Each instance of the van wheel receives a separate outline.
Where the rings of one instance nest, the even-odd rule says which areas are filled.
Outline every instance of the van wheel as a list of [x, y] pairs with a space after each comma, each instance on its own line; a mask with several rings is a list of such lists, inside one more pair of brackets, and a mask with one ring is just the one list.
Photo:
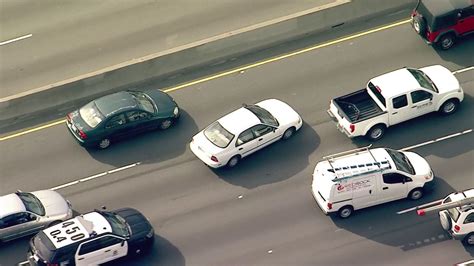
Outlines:
[[473, 246], [474, 244], [474, 233], [470, 233], [463, 239], [462, 243], [463, 241], [463, 244], [470, 246]]
[[296, 130], [292, 127], [290, 128], [288, 128], [283, 134], [282, 138], [283, 140], [287, 140], [292, 137], [295, 131]]
[[444, 115], [449, 115], [457, 111], [459, 105], [459, 101], [456, 99], [450, 99], [443, 103], [443, 104], [439, 110], [440, 113]]
[[240, 157], [239, 155], [235, 155], [237, 156], [233, 156], [229, 161], [228, 160], [227, 167], [232, 168], [236, 166], [239, 162], [240, 161]]
[[385, 125], [384, 125], [378, 124], [380, 125], [376, 125], [371, 128], [366, 135], [367, 138], [372, 141], [376, 141], [382, 138], [384, 134], [386, 129]]
[[351, 206], [343, 206], [343, 207], [339, 209], [338, 213], [339, 217], [345, 219], [349, 217], [353, 212], [353, 207]]
[[439, 48], [443, 50], [447, 50], [451, 48], [455, 43], [455, 38], [454, 34], [450, 33], [449, 33], [441, 36], [437, 43], [436, 43]]
[[415, 189], [414, 189], [410, 192], [408, 198], [409, 196], [409, 199], [413, 200], [417, 200], [423, 197], [423, 190], [418, 188], [417, 188]]

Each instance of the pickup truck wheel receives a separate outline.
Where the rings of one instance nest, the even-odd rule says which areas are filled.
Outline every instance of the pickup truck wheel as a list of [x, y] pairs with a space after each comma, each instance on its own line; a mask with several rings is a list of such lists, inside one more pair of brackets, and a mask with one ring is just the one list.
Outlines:
[[474, 233], [469, 233], [465, 238], [464, 236], [463, 243], [464, 244], [469, 246], [473, 246], [474, 244]]
[[366, 135], [367, 138], [373, 141], [375, 141], [381, 139], [385, 132], [386, 127], [383, 125], [376, 125], [370, 129]]
[[452, 99], [445, 102], [444, 102], [439, 111], [443, 114], [446, 115], [452, 114], [453, 113], [457, 110], [459, 105], [459, 101]]
[[419, 188], [417, 188], [410, 191], [409, 196], [408, 194], [409, 199], [413, 200], [417, 200], [423, 197], [423, 190]]
[[349, 217], [353, 212], [353, 207], [351, 206], [343, 206], [343, 207], [339, 209], [338, 213], [339, 217], [345, 219]]
[[447, 33], [449, 34], [443, 34], [445, 35], [441, 36], [437, 43], [436, 43], [439, 48], [443, 50], [447, 50], [451, 48], [455, 43], [455, 35], [451, 33]]

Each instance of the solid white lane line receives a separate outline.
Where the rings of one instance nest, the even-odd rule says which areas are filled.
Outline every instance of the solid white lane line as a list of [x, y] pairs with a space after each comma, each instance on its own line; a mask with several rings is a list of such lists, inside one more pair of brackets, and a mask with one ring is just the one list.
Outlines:
[[424, 146], [438, 142], [448, 139], [463, 135], [473, 132], [473, 129], [469, 129], [467, 130], [449, 135], [432, 140], [422, 143], [407, 147], [403, 148], [402, 151], [410, 150], [416, 148]]
[[114, 169], [104, 172], [87, 177], [64, 184], [51, 188], [49, 189], [52, 190], [56, 190], [72, 186], [77, 184], [95, 179], [106, 175], [111, 174], [128, 169], [136, 166], [140, 164], [142, 162], [139, 162], [135, 163], [118, 168]]
[[29, 265], [29, 261], [25, 261], [18, 263], [18, 266], [27, 265]]
[[472, 70], [474, 70], [474, 66], [470, 66], [472, 67], [469, 67], [462, 69], [452, 72], [452, 74], [456, 75], [457, 74]]
[[17, 41], [31, 37], [32, 37], [32, 34], [29, 34], [19, 37], [9, 40], [5, 41], [0, 43], [0, 46], [11, 43]]

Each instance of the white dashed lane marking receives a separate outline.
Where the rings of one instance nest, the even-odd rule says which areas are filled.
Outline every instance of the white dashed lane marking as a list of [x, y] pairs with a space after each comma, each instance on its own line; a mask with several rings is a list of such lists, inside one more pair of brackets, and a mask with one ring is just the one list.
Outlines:
[[17, 41], [22, 40], [27, 38], [32, 37], [32, 34], [28, 34], [26, 35], [12, 39], [6, 41], [0, 42], [0, 46], [4, 45]]

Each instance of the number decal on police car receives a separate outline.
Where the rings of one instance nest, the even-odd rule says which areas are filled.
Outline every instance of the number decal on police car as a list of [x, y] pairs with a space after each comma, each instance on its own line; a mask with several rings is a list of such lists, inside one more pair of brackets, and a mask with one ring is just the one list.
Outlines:
[[[70, 240], [75, 241], [76, 241], [86, 237], [84, 233], [76, 233], [81, 230], [78, 226], [74, 226], [66, 229], [65, 228], [70, 226], [75, 225], [75, 220], [70, 220], [72, 221], [67, 221], [62, 223], [62, 228], [66, 230], [62, 231], [59, 229], [54, 230], [49, 233], [52, 238], [56, 240], [57, 243], [61, 242], [65, 240], [67, 240], [68, 236], [70, 236]], [[60, 236], [60, 235], [63, 231], [66, 235], [64, 236]]]

